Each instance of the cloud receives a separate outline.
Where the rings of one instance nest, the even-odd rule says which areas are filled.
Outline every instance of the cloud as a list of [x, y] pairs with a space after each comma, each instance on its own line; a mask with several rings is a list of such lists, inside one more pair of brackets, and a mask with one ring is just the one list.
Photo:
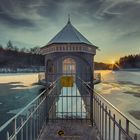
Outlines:
[[29, 27], [33, 27], [34, 26], [34, 22], [33, 24], [30, 20], [24, 19], [17, 19], [13, 18], [10, 16], [4, 13], [5, 14], [2, 14], [0, 15], [1, 19], [0, 19], [2, 23], [12, 27], [18, 28], [16, 27], [25, 27], [23, 26]]
[[[125, 44], [128, 49], [132, 47], [126, 42], [133, 40], [135, 40], [131, 45], [135, 46], [136, 43], [138, 47], [139, 42], [137, 38], [139, 37], [140, 27], [140, 20], [139, 16], [140, 10], [140, 0], [70, 0], [25, 0], [0, 0], [0, 31], [1, 33], [0, 37], [0, 41], [7, 41], [9, 38], [15, 42], [19, 42], [25, 44], [41, 45], [45, 45], [58, 31], [62, 29], [62, 28], [67, 22], [67, 16], [70, 12], [71, 16], [71, 20], [74, 26], [94, 44], [100, 47], [103, 52], [109, 53], [105, 51], [107, 50], [113, 51], [114, 48], [117, 53], [116, 48]], [[101, 58], [101, 55], [98, 56]]]
[[35, 21], [40, 20], [43, 18], [37, 13], [38, 8], [41, 6], [43, 6], [42, 0], [38, 0], [30, 1], [25, 0], [21, 1], [17, 0], [0, 0], [0, 21], [1, 21], [8, 25], [20, 27], [24, 26], [29, 27], [33, 27], [34, 24], [35, 26]]
[[100, 6], [100, 7], [96, 12], [96, 14], [95, 14], [97, 18], [102, 19], [100, 18], [105, 19], [106, 19], [106, 14], [110, 14], [111, 15], [112, 13], [112, 17], [114, 14], [114, 19], [116, 18], [118, 21], [118, 18], [121, 18], [125, 20], [125, 19], [129, 20], [130, 18], [130, 21], [132, 17], [136, 18], [136, 17], [140, 11], [140, 5], [139, 1], [131, 0], [105, 0]]
[[140, 1], [138, 0], [116, 0], [118, 1], [112, 0], [104, 0], [100, 6], [100, 8], [96, 11], [95, 16], [95, 18], [99, 21], [97, 22], [101, 22], [104, 27], [108, 28], [109, 32], [114, 32], [114, 36], [115, 35], [119, 36], [117, 35], [127, 34], [132, 32], [132, 33], [136, 31], [140, 31], [140, 18], [137, 17], [139, 17], [140, 9]]
[[140, 36], [140, 31], [134, 31], [136, 32], [131, 32], [125, 33], [119, 36], [116, 40], [118, 42], [124, 42], [128, 43], [133, 42], [139, 42]]

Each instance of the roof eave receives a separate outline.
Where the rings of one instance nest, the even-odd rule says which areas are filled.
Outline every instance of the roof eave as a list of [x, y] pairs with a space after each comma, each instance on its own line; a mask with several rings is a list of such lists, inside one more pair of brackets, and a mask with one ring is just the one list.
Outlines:
[[44, 46], [39, 49], [42, 49], [46, 47], [48, 47], [55, 44], [57, 45], [57, 44], [61, 45], [59, 44], [83, 44], [93, 47], [97, 49], [98, 49], [100, 48], [92, 44], [90, 44], [83, 42], [79, 43], [75, 42], [54, 42], [56, 43], [51, 43]]

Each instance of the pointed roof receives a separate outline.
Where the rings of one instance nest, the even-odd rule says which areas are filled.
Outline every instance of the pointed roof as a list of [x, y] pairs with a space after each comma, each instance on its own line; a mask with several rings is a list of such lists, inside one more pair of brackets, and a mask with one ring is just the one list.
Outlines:
[[70, 18], [69, 16], [68, 21], [65, 27], [53, 38], [52, 38], [47, 45], [49, 45], [55, 43], [83, 43], [94, 46], [94, 45], [85, 38], [71, 23]]

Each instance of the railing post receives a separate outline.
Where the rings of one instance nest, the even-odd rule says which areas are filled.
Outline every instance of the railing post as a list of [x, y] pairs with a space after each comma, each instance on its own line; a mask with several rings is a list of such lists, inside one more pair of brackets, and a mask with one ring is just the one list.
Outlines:
[[9, 132], [7, 132], [6, 136], [6, 140], [9, 140]]
[[109, 120], [108, 124], [109, 122], [108, 127], [108, 131], [109, 131], [108, 135], [108, 139], [111, 140], [111, 110], [109, 110]]
[[115, 114], [113, 114], [113, 140], [115, 140], [115, 123], [116, 119]]
[[[23, 128], [21, 128], [21, 140], [23, 140]], [[21, 127], [24, 127], [22, 126], [23, 124], [23, 118], [21, 118]]]
[[[28, 127], [28, 121], [26, 124], [26, 140], [28, 140], [28, 130], [29, 132]], [[27, 110], [26, 119], [28, 119], [28, 112]]]
[[16, 129], [17, 122], [15, 117], [14, 122], [14, 136], [15, 134], [14, 140], [17, 140]]
[[97, 98], [97, 114], [98, 118], [97, 116], [98, 129], [98, 131], [100, 126], [99, 121], [99, 116], [100, 118], [99, 109], [100, 109], [99, 104], [99, 98]]
[[101, 128], [102, 121], [101, 123], [102, 111], [102, 106], [101, 99], [99, 105], [100, 103], [100, 120], [99, 118], [100, 122], [100, 128], [99, 126], [100, 130], [99, 129], [100, 132], [100, 138], [101, 136], [101, 132], [102, 126]]
[[95, 95], [93, 95], [93, 119], [96, 126], [95, 113], [96, 115], [95, 108]]
[[137, 134], [134, 135], [134, 140], [137, 140]]
[[30, 134], [30, 140], [32, 140], [32, 109], [29, 109], [30, 119], [30, 132], [29, 130]]
[[[93, 127], [93, 95], [94, 93], [91, 89], [90, 91], [90, 95], [91, 93], [90, 100], [90, 116], [91, 124]], [[94, 101], [95, 103], [95, 98]], [[95, 105], [95, 104], [94, 103], [94, 105]], [[94, 117], [94, 119], [95, 119], [95, 118]]]
[[[129, 121], [130, 120], [126, 119], [126, 134], [129, 135]], [[128, 140], [127, 136], [126, 139], [127, 140]]]
[[121, 140], [121, 120], [119, 120], [119, 140]]
[[[33, 114], [33, 139], [35, 139], [35, 132], [36, 134], [35, 130], [36, 126], [35, 125], [35, 114]], [[33, 109], [33, 111], [36, 109], [34, 104]], [[36, 112], [35, 111], [35, 113], [36, 113]]]
[[102, 140], [104, 140], [104, 103], [102, 103]]
[[105, 106], [105, 140], [107, 140], [107, 106]]
[[38, 109], [36, 111], [36, 133], [38, 139], [39, 131], [39, 100], [37, 100], [37, 102], [36, 106]]

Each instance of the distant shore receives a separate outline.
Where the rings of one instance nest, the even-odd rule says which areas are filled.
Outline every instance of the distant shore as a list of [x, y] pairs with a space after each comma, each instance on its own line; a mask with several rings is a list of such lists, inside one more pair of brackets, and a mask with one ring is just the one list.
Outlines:
[[[25, 68], [0, 68], [0, 73], [34, 73], [41, 72], [45, 72], [45, 67], [43, 66], [37, 66], [35, 67], [34, 65], [33, 67]], [[95, 69], [95, 71], [99, 71], [102, 70], [107, 71], [105, 70], [116, 71], [129, 71], [134, 72], [132, 71], [136, 72], [140, 72], [140, 68], [130, 68], [128, 69], [120, 69], [116, 70], [104, 69]]]
[[116, 71], [140, 71], [140, 68], [131, 68], [127, 69], [120, 69]]
[[40, 72], [44, 72], [44, 66], [36, 66], [36, 67], [22, 68], [0, 68], [0, 73], [33, 73]]
[[95, 71], [127, 71], [134, 72], [132, 71], [136, 72], [140, 72], [140, 68], [132, 68], [128, 69], [119, 69], [115, 70], [109, 69], [95, 69]]

